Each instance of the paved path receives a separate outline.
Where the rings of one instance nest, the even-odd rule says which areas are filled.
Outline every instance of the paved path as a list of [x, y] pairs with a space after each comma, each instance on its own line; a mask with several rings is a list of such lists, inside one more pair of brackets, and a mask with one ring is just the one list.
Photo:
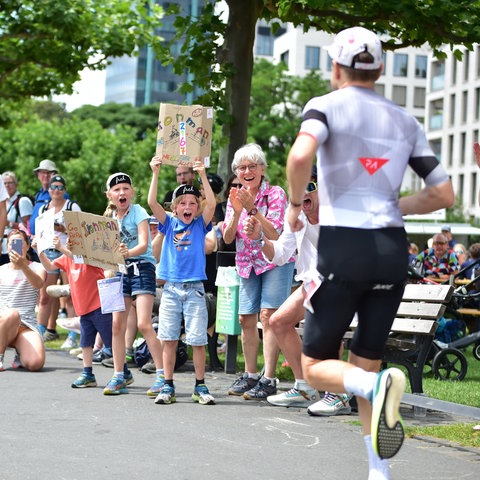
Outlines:
[[[202, 406], [192, 403], [190, 396], [194, 381], [193, 371], [187, 368], [176, 375], [177, 404], [157, 405], [144, 394], [153, 381], [153, 376], [134, 371], [135, 380], [128, 395], [108, 397], [102, 395], [102, 388], [76, 390], [69, 386], [81, 371], [81, 363], [64, 352], [48, 351], [45, 370], [38, 373], [8, 370], [0, 374], [0, 480], [33, 479], [113, 479], [140, 478], [222, 480], [287, 480], [303, 478], [367, 479], [366, 457], [357, 415], [329, 418], [309, 417], [304, 409], [273, 407], [264, 402], [250, 402], [224, 394], [236, 376], [220, 373], [207, 373], [206, 381], [217, 400], [217, 406]], [[456, 448], [430, 439], [407, 439], [401, 451], [392, 461], [392, 479], [444, 480], [453, 478], [478, 479], [480, 470], [480, 450]], [[405, 414], [407, 424], [435, 424], [469, 420], [428, 412], [426, 418], [414, 419], [409, 410]], [[102, 387], [109, 379], [113, 370], [95, 365], [97, 380]], [[7, 361], [11, 360], [12, 352], [7, 350]]]

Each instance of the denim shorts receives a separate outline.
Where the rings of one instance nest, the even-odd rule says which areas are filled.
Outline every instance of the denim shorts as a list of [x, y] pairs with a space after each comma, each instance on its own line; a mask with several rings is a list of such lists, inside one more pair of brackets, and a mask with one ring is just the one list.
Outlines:
[[112, 344], [112, 313], [102, 314], [101, 307], [84, 315], [80, 316], [80, 347], [84, 348], [87, 347], [94, 347], [96, 335], [97, 331], [100, 335], [104, 344], [104, 347], [111, 348]]
[[181, 332], [182, 320], [185, 320], [185, 343], [192, 346], [205, 346], [208, 342], [207, 337], [208, 315], [204, 287], [202, 282], [166, 282], [164, 286], [159, 311], [159, 316], [158, 339], [165, 341], [174, 341], [179, 339]]
[[[133, 263], [127, 260], [126, 264], [127, 268], [127, 273], [123, 275], [123, 295], [135, 299], [137, 295], [148, 294], [155, 296], [156, 292], [155, 265], [147, 261], [143, 261], [135, 262], [138, 269], [138, 273], [137, 276]], [[116, 276], [121, 276], [122, 274], [118, 272]]]
[[[44, 252], [48, 259], [52, 262], [56, 259], [63, 255], [62, 254], [61, 252], [53, 248], [48, 248], [50, 249], [45, 249]], [[48, 274], [60, 274], [60, 269], [53, 269], [55, 270], [47, 271]]]
[[291, 262], [281, 266], [278, 266], [259, 275], [256, 275], [253, 268], [248, 279], [240, 277], [239, 298], [239, 314], [243, 315], [259, 313], [261, 309], [275, 309], [279, 308], [291, 293], [292, 282], [295, 263]]

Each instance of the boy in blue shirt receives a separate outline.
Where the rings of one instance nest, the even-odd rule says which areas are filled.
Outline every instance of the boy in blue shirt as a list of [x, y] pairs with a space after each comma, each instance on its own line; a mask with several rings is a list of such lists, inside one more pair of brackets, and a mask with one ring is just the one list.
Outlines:
[[170, 404], [176, 402], [173, 376], [177, 345], [181, 329], [182, 319], [185, 320], [185, 342], [193, 348], [193, 360], [196, 378], [192, 399], [202, 405], [215, 405], [215, 399], [209, 392], [204, 380], [206, 355], [208, 317], [203, 282], [206, 278], [205, 238], [208, 231], [212, 229], [212, 220], [216, 205], [215, 197], [208, 180], [203, 162], [199, 159], [195, 160], [193, 170], [198, 172], [204, 188], [206, 203], [201, 211], [200, 192], [195, 186], [183, 184], [177, 187], [173, 194], [171, 207], [174, 215], [169, 215], [157, 200], [158, 178], [162, 162], [160, 157], [154, 156], [150, 164], [153, 173], [148, 196], [148, 204], [159, 223], [159, 231], [165, 235], [157, 277], [166, 281], [162, 296], [159, 313], [158, 337], [163, 345], [163, 354], [165, 383], [154, 402], [158, 404]]

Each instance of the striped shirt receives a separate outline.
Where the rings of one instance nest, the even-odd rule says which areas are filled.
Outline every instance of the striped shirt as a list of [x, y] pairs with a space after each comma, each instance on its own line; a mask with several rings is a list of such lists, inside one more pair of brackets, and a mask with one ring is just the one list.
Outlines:
[[[17, 309], [20, 315], [22, 323], [34, 330], [37, 330], [37, 321], [35, 312], [39, 291], [30, 284], [22, 270], [12, 268], [12, 264], [8, 263], [0, 266], [0, 312], [8, 308], [13, 308]], [[37, 262], [30, 262], [30, 268], [41, 276], [44, 271], [43, 266]]]

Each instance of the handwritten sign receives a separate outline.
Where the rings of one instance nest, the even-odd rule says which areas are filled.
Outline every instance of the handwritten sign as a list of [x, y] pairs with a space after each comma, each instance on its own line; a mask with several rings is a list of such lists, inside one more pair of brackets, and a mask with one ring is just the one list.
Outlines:
[[213, 124], [213, 108], [194, 105], [185, 106], [161, 103], [159, 109], [158, 132], [157, 139], [156, 154], [162, 158], [162, 163], [176, 166], [180, 165], [193, 166], [195, 156], [203, 158], [206, 167], [210, 166], [212, 128]]
[[125, 271], [125, 262], [123, 256], [118, 252], [121, 239], [119, 225], [117, 219], [106, 217], [84, 212], [64, 211], [64, 217], [68, 235], [71, 242], [71, 250], [74, 256], [76, 263], [83, 263], [106, 269], [117, 271]]

